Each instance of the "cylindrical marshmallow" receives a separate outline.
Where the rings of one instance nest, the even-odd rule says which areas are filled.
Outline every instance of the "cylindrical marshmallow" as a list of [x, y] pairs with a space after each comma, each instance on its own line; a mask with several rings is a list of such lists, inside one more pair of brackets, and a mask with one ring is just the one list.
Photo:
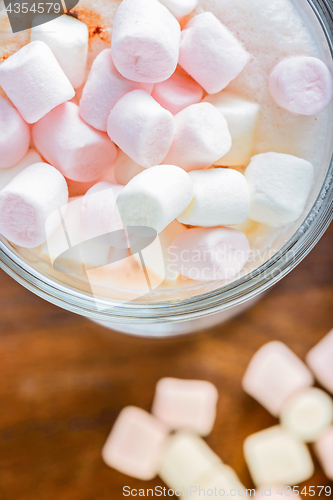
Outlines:
[[142, 90], [134, 90], [120, 99], [114, 107], [109, 116], [107, 126], [107, 132], [112, 141], [118, 146], [132, 159], [141, 166], [145, 168], [160, 164], [167, 154], [172, 143], [174, 124], [173, 118], [171, 113], [163, 108], [146, 92]]
[[117, 204], [122, 221], [125, 226], [145, 226], [155, 229], [159, 234], [167, 226], [188, 206], [192, 199], [193, 195], [193, 184], [191, 179], [187, 173], [182, 169], [178, 167], [169, 165], [159, 165], [151, 168], [147, 169], [133, 178], [124, 188], [118, 197]]
[[99, 130], [106, 132], [107, 128], [107, 120], [111, 111], [120, 98], [126, 94], [136, 89], [141, 89], [151, 94], [153, 88], [153, 84], [147, 83], [138, 83], [125, 79], [117, 70], [112, 60], [111, 53], [111, 49], [105, 49], [98, 55], [94, 61], [87, 81], [84, 87], [80, 103], [80, 115], [90, 125]]
[[127, 79], [138, 82], [154, 83], [164, 81], [172, 75], [176, 68], [179, 55], [180, 33], [180, 26], [178, 22], [168, 9], [157, 0], [123, 0], [117, 10], [113, 25], [112, 42], [111, 46], [113, 61], [118, 71]]
[[139, 165], [135, 162], [120, 149], [118, 151], [117, 158], [114, 165], [114, 175], [116, 183], [124, 186], [134, 177], [140, 173], [144, 171], [144, 168]]
[[289, 155], [277, 153], [263, 153], [253, 157], [250, 164], [245, 171], [245, 177], [249, 186], [251, 200], [250, 213], [250, 219], [276, 227], [279, 227], [297, 220], [301, 216], [306, 204], [312, 186], [314, 175], [314, 170], [311, 163], [300, 158]]
[[73, 87], [61, 68], [50, 48], [44, 42], [36, 41], [25, 46], [12, 55], [0, 65], [0, 83], [9, 98], [18, 110], [26, 122], [31, 123], [37, 122], [51, 110], [57, 106], [73, 98], [75, 94]]
[[174, 135], [171, 147], [163, 163], [177, 165], [187, 171], [209, 167], [216, 161], [223, 156], [230, 150], [232, 143], [231, 137], [226, 120], [220, 112], [212, 105], [208, 103], [199, 103], [188, 107], [180, 112], [174, 118]]
[[174, 74], [166, 81], [155, 84], [152, 94], [152, 97], [163, 107], [168, 110], [173, 114], [177, 114], [185, 108], [193, 104], [199, 103], [203, 97], [203, 90], [179, 65]]
[[26, 168], [13, 179], [0, 193], [0, 233], [14, 244], [27, 248], [33, 248], [41, 245], [57, 229], [59, 222], [59, 217], [52, 217], [56, 210], [68, 202], [68, 189], [65, 179], [59, 171], [47, 163], [37, 163]]
[[294, 113], [304, 115], [313, 115], [319, 113], [328, 106], [332, 99], [333, 95], [333, 81], [332, 76], [327, 66], [318, 58], [302, 56], [288, 58], [282, 61], [273, 69], [269, 79], [269, 88], [272, 96], [278, 105], [287, 110]]
[[158, 0], [164, 5], [165, 5], [176, 18], [176, 19], [180, 20], [184, 17], [192, 12], [196, 7], [198, 3], [198, 0]]
[[37, 23], [43, 20], [43, 24], [33, 26], [31, 30], [31, 41], [41, 41], [47, 44], [55, 56], [60, 66], [71, 83], [74, 89], [83, 85], [85, 78], [88, 50], [88, 41], [89, 35], [87, 26], [82, 22], [69, 15], [63, 15], [56, 18], [50, 15], [38, 15], [35, 20]]
[[107, 134], [94, 129], [83, 121], [79, 114], [79, 107], [71, 102], [67, 102], [53, 110], [37, 123], [33, 127], [33, 138], [35, 146], [45, 159], [62, 172], [64, 176], [74, 181], [89, 182], [100, 178], [113, 164], [116, 158], [117, 152], [115, 145], [111, 142]]
[[210, 95], [221, 91], [234, 79], [242, 72], [250, 58], [249, 54], [231, 32], [210, 12], [206, 12], [196, 16], [187, 24], [182, 32], [180, 47], [179, 63]]
[[177, 236], [173, 242], [170, 250], [172, 257], [172, 262], [181, 274], [189, 279], [207, 281], [215, 280], [232, 279], [240, 272], [248, 259], [250, 251], [250, 247], [247, 239], [245, 235], [239, 231], [229, 228], [223, 228], [207, 229], [195, 228], [184, 232]]
[[0, 96], [0, 169], [6, 169], [12, 167], [21, 160], [26, 154], [30, 144], [30, 126], [24, 121], [19, 113], [11, 103], [6, 99]]
[[7, 186], [20, 172], [29, 166], [33, 164], [43, 162], [42, 158], [39, 154], [35, 149], [30, 149], [21, 161], [14, 166], [10, 168], [6, 169], [0, 169], [0, 190]]
[[235, 170], [219, 168], [204, 170], [200, 170], [189, 172], [191, 178], [194, 186], [194, 195], [190, 205], [186, 208], [184, 212], [177, 217], [178, 221], [184, 224], [195, 226], [210, 227], [216, 226], [240, 224], [245, 221], [248, 216], [250, 207], [250, 197], [248, 187], [244, 175]]

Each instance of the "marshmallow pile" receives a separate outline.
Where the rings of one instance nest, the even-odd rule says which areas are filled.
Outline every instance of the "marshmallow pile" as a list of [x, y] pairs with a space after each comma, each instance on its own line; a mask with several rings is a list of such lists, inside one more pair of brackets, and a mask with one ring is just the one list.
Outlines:
[[[111, 48], [101, 51], [94, 60], [87, 79], [88, 30], [86, 25], [70, 16], [62, 16], [31, 28], [31, 42], [9, 57], [0, 65], [0, 84], [9, 99], [0, 97], [0, 233], [12, 243], [28, 248], [40, 246], [56, 231], [58, 218], [51, 215], [69, 201], [68, 187], [78, 182], [84, 193], [96, 184], [94, 203], [85, 203], [81, 219], [84, 227], [95, 220], [100, 232], [110, 232], [110, 221], [118, 218], [124, 226], [150, 226], [165, 240], [164, 256], [173, 248], [175, 275], [197, 280], [232, 279], [241, 271], [248, 259], [250, 248], [245, 234], [229, 226], [240, 225], [248, 219], [275, 227], [292, 223], [302, 216], [313, 184], [314, 168], [308, 161], [286, 154], [271, 152], [254, 155], [256, 130], [260, 114], [259, 104], [224, 90], [251, 62], [251, 56], [236, 37], [210, 12], [195, 14], [196, 0], [122, 0], [114, 17]], [[333, 95], [332, 77], [324, 63], [318, 59], [300, 56], [282, 61], [273, 69], [268, 82], [272, 97], [279, 106], [292, 113], [308, 115], [318, 113], [328, 105]], [[102, 182], [118, 183], [117, 203], [107, 203], [98, 186]], [[153, 247], [147, 250], [147, 266], [156, 269], [156, 253]], [[191, 19], [181, 27], [180, 21], [189, 14]], [[78, 105], [74, 99], [77, 88], [81, 97]]]

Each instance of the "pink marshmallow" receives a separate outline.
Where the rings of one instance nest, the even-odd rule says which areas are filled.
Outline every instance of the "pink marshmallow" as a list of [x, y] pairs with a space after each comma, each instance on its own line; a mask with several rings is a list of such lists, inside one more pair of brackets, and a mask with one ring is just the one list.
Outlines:
[[68, 189], [65, 179], [59, 171], [47, 163], [36, 163], [26, 168], [13, 179], [0, 193], [0, 233], [11, 242], [24, 248], [33, 248], [42, 244], [58, 227], [58, 218], [48, 217], [68, 202]]
[[85, 84], [80, 102], [80, 115], [88, 124], [101, 131], [107, 132], [107, 120], [110, 112], [121, 97], [131, 91], [137, 89], [141, 89], [151, 94], [153, 88], [153, 84], [145, 83], [138, 83], [127, 80], [118, 72], [111, 58], [111, 49], [105, 49], [98, 55], [94, 61], [86, 84]]
[[218, 228], [210, 229], [194, 228], [181, 233], [174, 240], [170, 248], [170, 253], [172, 256], [172, 262], [180, 274], [190, 279], [208, 281], [234, 278], [241, 270], [245, 264], [249, 256], [250, 248], [248, 241], [245, 235], [239, 231], [229, 228]]
[[12, 167], [22, 160], [28, 150], [30, 143], [30, 127], [22, 118], [18, 112], [8, 100], [0, 96], [0, 169], [4, 169]]
[[331, 480], [333, 480], [333, 427], [330, 427], [319, 439], [314, 446], [315, 451], [319, 461], [324, 471], [326, 476]]
[[333, 328], [318, 344], [311, 349], [307, 355], [306, 359], [307, 363], [315, 375], [315, 376], [322, 386], [333, 394], [333, 366], [332, 362], [333, 358]]
[[223, 156], [231, 149], [232, 141], [226, 120], [220, 111], [209, 103], [198, 103], [190, 106], [178, 113], [174, 118], [174, 135], [171, 147], [167, 155], [162, 162], [165, 164], [177, 165], [187, 171], [209, 167], [216, 161]]
[[108, 119], [107, 132], [112, 141], [118, 146], [133, 160], [141, 166], [146, 168], [160, 164], [162, 162], [169, 150], [172, 142], [174, 127], [174, 121], [171, 113], [163, 108], [146, 92], [142, 90], [134, 90], [123, 97], [119, 100], [112, 110]]
[[168, 431], [164, 424], [145, 411], [135, 407], [126, 407], [121, 412], [103, 448], [102, 455], [104, 460], [107, 465], [129, 476], [144, 480], [151, 480], [157, 475], [161, 461], [162, 455], [167, 439]]
[[304, 115], [313, 115], [318, 113], [327, 107], [331, 101], [333, 96], [333, 81], [332, 76], [327, 66], [319, 59], [312, 57], [300, 56], [286, 59], [280, 62], [273, 70], [269, 79], [269, 89], [272, 96], [278, 105], [287, 110], [294, 113]]
[[75, 92], [70, 82], [61, 68], [50, 48], [43, 42], [39, 41], [35, 41], [23, 47], [1, 64], [0, 69], [0, 83], [9, 98], [13, 103], [27, 123], [35, 123], [57, 106], [73, 98], [75, 94]]
[[172, 378], [164, 378], [159, 381], [157, 385], [152, 409], [152, 413], [172, 430], [191, 430], [202, 436], [207, 436], [212, 430], [216, 416], [216, 405], [218, 397], [218, 393], [216, 388], [211, 382], [196, 380], [183, 380]]
[[178, 22], [168, 9], [157, 0], [123, 0], [117, 10], [113, 25], [111, 50], [114, 63], [120, 74], [131, 81], [146, 83], [156, 83], [168, 79], [175, 71], [179, 55], [180, 33], [180, 26]]
[[242, 381], [243, 389], [269, 411], [273, 416], [278, 416], [284, 404], [289, 397], [304, 388], [310, 387], [314, 382], [312, 374], [301, 360], [284, 344], [278, 341], [274, 341], [266, 344], [258, 350], [251, 360]]
[[179, 59], [179, 64], [210, 94], [218, 93], [222, 90], [243, 71], [250, 58], [249, 54], [231, 32], [210, 12], [206, 12], [196, 16], [187, 24], [182, 32]]
[[83, 121], [79, 114], [79, 107], [71, 102], [67, 102], [53, 110], [37, 123], [33, 127], [33, 140], [36, 147], [45, 159], [57, 168], [66, 178], [80, 182], [89, 182], [100, 178], [113, 164], [116, 158], [117, 152], [115, 145], [110, 141], [106, 133], [101, 132], [94, 129]]
[[173, 114], [177, 114], [185, 108], [193, 104], [199, 103], [203, 97], [203, 90], [179, 65], [174, 74], [166, 81], [155, 84], [152, 94], [152, 97], [163, 107], [168, 110]]

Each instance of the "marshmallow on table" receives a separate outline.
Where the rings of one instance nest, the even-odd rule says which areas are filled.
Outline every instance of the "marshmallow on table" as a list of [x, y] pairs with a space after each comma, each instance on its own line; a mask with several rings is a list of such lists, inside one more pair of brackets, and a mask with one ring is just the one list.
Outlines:
[[203, 102], [208, 102], [214, 105], [223, 115], [227, 122], [232, 139], [232, 146], [229, 152], [216, 162], [215, 165], [224, 166], [248, 166], [252, 155], [253, 144], [256, 127], [258, 120], [260, 106], [258, 104], [228, 92], [224, 91], [215, 95], [206, 96]]
[[112, 141], [118, 146], [132, 159], [141, 166], [145, 168], [160, 164], [167, 154], [172, 143], [174, 128], [174, 121], [171, 113], [163, 108], [146, 92], [142, 90], [134, 90], [123, 97], [119, 100], [110, 113], [107, 124], [107, 132]]
[[249, 54], [233, 34], [210, 12], [206, 12], [196, 16], [187, 24], [182, 32], [179, 57], [179, 63], [204, 89], [209, 94], [214, 94], [222, 90], [243, 71], [250, 58]]
[[29, 125], [24, 121], [19, 113], [11, 103], [10, 101], [0, 96], [0, 170], [12, 167], [21, 160], [27, 153], [30, 143], [30, 138], [31, 134]]
[[193, 104], [199, 103], [203, 97], [203, 90], [179, 65], [174, 74], [166, 81], [155, 84], [152, 94], [152, 97], [163, 107], [168, 110], [173, 114], [176, 114], [185, 108]]
[[155, 229], [159, 234], [167, 226], [188, 206], [192, 199], [193, 195], [193, 184], [191, 179], [187, 173], [182, 169], [176, 166], [170, 165], [157, 165], [146, 170], [134, 177], [124, 188], [118, 197], [117, 204], [122, 221], [125, 226], [144, 226]]
[[123, 409], [118, 417], [108, 438], [103, 448], [102, 455], [104, 460], [107, 465], [129, 476], [144, 480], [149, 480], [154, 478], [157, 474], [160, 465], [162, 453], [167, 439], [168, 431], [164, 424], [145, 411], [138, 408], [129, 406]]
[[107, 132], [107, 120], [111, 111], [120, 98], [126, 94], [136, 89], [141, 89], [151, 94], [153, 88], [153, 84], [147, 83], [139, 83], [127, 80], [117, 70], [112, 60], [111, 49], [105, 49], [98, 55], [94, 61], [87, 81], [84, 87], [80, 101], [80, 115], [90, 125], [99, 130]]
[[[202, 479], [190, 486], [191, 498], [196, 499], [201, 499], [206, 496], [211, 496], [208, 490], [215, 492], [215, 496], [220, 497], [231, 497], [237, 499], [243, 498], [246, 493], [246, 489], [238, 477], [234, 470], [230, 467], [221, 463], [210, 470]], [[183, 498], [186, 498], [186, 493]]]
[[307, 446], [291, 434], [279, 426], [275, 426], [249, 436], [244, 443], [244, 451], [245, 459], [249, 468], [252, 479], [256, 486], [264, 484], [271, 485], [277, 484], [293, 486], [298, 484], [311, 478], [314, 472], [314, 466]]
[[231, 137], [226, 120], [220, 112], [212, 105], [208, 103], [198, 103], [190, 106], [179, 112], [174, 118], [174, 135], [171, 147], [163, 162], [166, 164], [173, 164], [183, 168], [187, 171], [205, 168], [210, 166], [230, 150], [232, 143]]
[[41, 157], [38, 152], [34, 149], [30, 149], [27, 153], [22, 160], [12, 167], [7, 169], [0, 170], [0, 190], [7, 186], [14, 178], [17, 175], [26, 168], [32, 164], [39, 163], [43, 161]]
[[250, 192], [251, 202], [249, 218], [254, 221], [264, 223], [275, 227], [279, 227], [295, 221], [301, 216], [305, 208], [311, 189], [314, 177], [314, 169], [311, 163], [295, 156], [271, 152], [257, 155], [252, 158], [250, 163], [245, 172], [245, 177], [248, 183]]
[[318, 58], [302, 56], [288, 58], [282, 61], [273, 69], [269, 79], [269, 89], [272, 96], [278, 105], [287, 110], [294, 113], [304, 115], [313, 115], [319, 113], [328, 106], [332, 99], [333, 95], [333, 78], [327, 66]]
[[232, 279], [240, 272], [248, 259], [250, 252], [250, 247], [246, 236], [241, 232], [231, 228], [194, 228], [186, 231], [177, 236], [173, 242], [171, 248], [173, 257], [172, 262], [180, 274], [190, 279], [207, 281], [216, 280]]
[[115, 161], [117, 153], [116, 147], [110, 140], [107, 134], [96, 130], [84, 122], [79, 115], [79, 107], [73, 103], [67, 102], [53, 110], [33, 126], [33, 140], [36, 147], [43, 157], [62, 172], [64, 176], [72, 180], [82, 182], [88, 182], [99, 179], [112, 165]]
[[321, 465], [324, 470], [326, 476], [331, 480], [333, 480], [333, 427], [330, 427], [317, 441], [314, 446], [315, 452]]
[[315, 442], [319, 437], [333, 422], [333, 399], [325, 392], [316, 388], [308, 388], [290, 397], [282, 407], [280, 417], [282, 426], [298, 438], [306, 442]]
[[23, 47], [1, 64], [0, 69], [0, 83], [9, 98], [20, 113], [25, 121], [29, 123], [34, 123], [39, 120], [54, 108], [74, 97], [75, 92], [70, 82], [61, 68], [50, 48], [44, 42], [36, 41], [29, 44]]
[[36, 26], [33, 21], [31, 32], [31, 41], [41, 41], [47, 44], [52, 51], [62, 69], [75, 90], [84, 83], [86, 70], [88, 51], [88, 41], [89, 35], [87, 26], [83, 23], [71, 16], [67, 15], [63, 15], [56, 18], [50, 15], [36, 16], [35, 22], [40, 22], [42, 19], [44, 23]]
[[36, 163], [26, 168], [15, 177], [0, 193], [0, 233], [11, 242], [26, 248], [33, 248], [42, 244], [56, 229], [59, 223], [57, 218], [50, 217], [57, 209], [68, 202], [68, 189], [65, 179], [57, 169], [45, 163]]
[[333, 358], [333, 330], [330, 331], [318, 344], [311, 349], [307, 355], [306, 360], [307, 363], [315, 375], [316, 379], [319, 381], [322, 386], [333, 394], [333, 366], [332, 362]]
[[119, 148], [116, 160], [114, 164], [114, 173], [115, 179], [118, 184], [125, 185], [134, 177], [140, 173], [144, 171], [144, 168], [139, 165], [127, 155]]
[[211, 227], [216, 226], [241, 224], [246, 220], [249, 214], [250, 204], [250, 197], [247, 183], [243, 174], [235, 170], [224, 168], [213, 168], [206, 170], [196, 170], [189, 173], [194, 186], [194, 195], [190, 205], [186, 208], [184, 212], [177, 217], [178, 221], [184, 224], [195, 226]]
[[176, 19], [180, 20], [185, 16], [191, 13], [196, 7], [198, 3], [198, 0], [158, 0], [164, 5], [165, 5], [176, 18]]
[[174, 73], [178, 62], [180, 38], [180, 26], [178, 22], [168, 9], [157, 0], [123, 0], [117, 10], [113, 25], [111, 50], [114, 63], [120, 74], [131, 81], [146, 83], [154, 83], [166, 80]]
[[207, 436], [212, 430], [216, 416], [216, 405], [218, 397], [218, 393], [216, 387], [211, 383], [207, 381], [195, 380], [184, 380], [173, 378], [162, 378], [157, 384], [152, 409], [152, 413], [169, 427], [174, 430], [182, 429], [194, 431], [203, 436]]
[[283, 406], [287, 399], [298, 391], [304, 388], [310, 387], [314, 382], [312, 374], [301, 360], [284, 344], [278, 341], [274, 341], [266, 344], [258, 350], [251, 360], [242, 381], [242, 386], [245, 392], [252, 396], [274, 416], [278, 416]]

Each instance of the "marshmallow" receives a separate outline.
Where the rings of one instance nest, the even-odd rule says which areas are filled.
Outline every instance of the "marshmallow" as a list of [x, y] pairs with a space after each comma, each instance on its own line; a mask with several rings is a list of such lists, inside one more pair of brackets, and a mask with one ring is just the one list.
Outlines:
[[278, 105], [290, 112], [303, 115], [314, 115], [325, 109], [331, 101], [333, 96], [333, 81], [332, 76], [327, 66], [319, 59], [313, 57], [301, 56], [288, 58], [282, 61], [273, 69], [269, 79], [269, 89], [272, 96]]
[[333, 480], [333, 427], [330, 427], [318, 440], [315, 444], [314, 449], [321, 465], [324, 470], [326, 476], [331, 480]]
[[182, 32], [179, 57], [179, 63], [204, 89], [209, 94], [214, 94], [222, 90], [234, 79], [242, 72], [250, 58], [250, 56], [231, 32], [210, 12], [206, 12], [196, 16], [191, 20], [187, 24]]
[[314, 472], [314, 466], [307, 446], [288, 432], [279, 426], [275, 426], [252, 435], [247, 438], [244, 443], [244, 451], [245, 459], [249, 468], [252, 479], [256, 486], [263, 484], [271, 485], [278, 484], [289, 486], [296, 485], [311, 478]]
[[21, 160], [27, 153], [30, 143], [30, 127], [22, 118], [13, 105], [6, 99], [0, 96], [0, 170], [12, 167]]
[[173, 430], [185, 429], [186, 430], [191, 430], [203, 436], [207, 436], [212, 430], [216, 416], [216, 405], [218, 397], [218, 393], [216, 387], [211, 383], [207, 381], [195, 380], [183, 380], [172, 378], [163, 378], [157, 383], [152, 409], [152, 413], [160, 420]]
[[29, 123], [35, 123], [57, 106], [73, 98], [75, 94], [74, 89], [58, 63], [50, 48], [43, 42], [37, 41], [29, 44], [23, 47], [2, 63], [0, 67], [0, 83], [9, 98], [20, 113], [25, 121]]
[[119, 148], [116, 160], [114, 166], [114, 173], [115, 179], [118, 184], [125, 185], [134, 177], [140, 173], [144, 171], [144, 168], [139, 165], [135, 162], [121, 150]]
[[292, 396], [286, 402], [283, 406], [281, 412], [281, 423], [284, 428], [288, 430], [296, 437], [305, 442], [315, 442], [320, 436], [333, 422], [333, 399], [325, 392], [316, 388], [308, 388]]
[[173, 118], [170, 112], [161, 107], [148, 93], [142, 90], [134, 90], [123, 97], [119, 100], [110, 113], [107, 124], [107, 132], [112, 141], [118, 146], [132, 159], [141, 166], [145, 168], [160, 164], [167, 154], [172, 143], [174, 128]]
[[114, 63], [120, 74], [131, 81], [146, 83], [154, 83], [166, 80], [174, 73], [178, 62], [180, 38], [180, 25], [168, 9], [157, 0], [123, 0], [117, 10], [113, 25], [111, 50]]
[[307, 363], [313, 372], [315, 376], [322, 386], [333, 394], [333, 366], [332, 362], [333, 358], [333, 330], [330, 331], [318, 344], [311, 349], [307, 355], [306, 360]]
[[42, 162], [42, 159], [38, 152], [34, 149], [30, 149], [21, 161], [11, 168], [5, 169], [0, 170], [0, 191], [10, 183], [14, 178], [17, 175], [22, 171], [29, 166], [33, 164]]
[[199, 103], [190, 106], [178, 113], [174, 118], [174, 135], [171, 147], [166, 157], [164, 158], [163, 163], [176, 165], [183, 168], [187, 171], [209, 167], [222, 156], [230, 150], [232, 142], [227, 123], [222, 114], [212, 105], [208, 103]]
[[203, 90], [179, 65], [174, 74], [166, 81], [155, 84], [152, 94], [152, 97], [163, 107], [168, 110], [173, 114], [177, 114], [178, 113], [190, 105], [198, 103], [203, 99]]
[[[83, 23], [71, 16], [67, 15], [63, 15], [56, 18], [50, 15], [40, 15], [33, 21], [31, 32], [31, 41], [40, 41], [45, 43], [52, 51], [62, 69], [75, 90], [84, 83], [85, 78], [88, 50], [88, 41], [89, 35], [87, 26]], [[43, 24], [35, 25], [43, 19]]]
[[[234, 470], [228, 466], [223, 464], [219, 464], [212, 469], [199, 481], [190, 486], [191, 498], [195, 500], [201, 499], [206, 496], [212, 496], [209, 492], [215, 492], [215, 497], [231, 497], [236, 500], [243, 498], [246, 493], [246, 488], [243, 486]], [[186, 498], [185, 494], [183, 498]]]
[[57, 168], [66, 177], [72, 180], [82, 182], [89, 182], [97, 179], [112, 166], [116, 158], [117, 152], [115, 145], [111, 142], [106, 134], [94, 129], [83, 121], [80, 116], [78, 106], [73, 103], [65, 103], [53, 110], [37, 123], [33, 127], [32, 135], [36, 147], [45, 159]]
[[265, 153], [254, 156], [251, 161], [245, 172], [245, 177], [248, 183], [250, 192], [251, 202], [249, 218], [252, 220], [270, 225], [274, 227], [279, 227], [297, 220], [303, 213], [312, 185], [314, 177], [314, 169], [311, 163], [305, 160], [290, 155], [275, 153]]
[[158, 165], [145, 170], [136, 176], [124, 187], [117, 200], [117, 204], [122, 221], [125, 226], [145, 226], [155, 229], [159, 234], [169, 224], [188, 206], [192, 199], [193, 195], [193, 184], [188, 174], [182, 169], [178, 167], [170, 165]]
[[68, 201], [68, 190], [66, 182], [64, 178], [57, 169], [45, 163], [36, 163], [26, 168], [15, 177], [0, 193], [0, 233], [11, 242], [17, 245], [27, 248], [33, 248], [42, 244], [56, 229], [58, 225], [58, 220], [49, 217], [56, 210]]
[[164, 6], [168, 8], [169, 11], [173, 14], [176, 19], [180, 20], [184, 17], [192, 12], [196, 7], [198, 3], [198, 0], [159, 0]]
[[248, 241], [245, 235], [239, 231], [229, 228], [204, 229], [196, 228], [184, 232], [175, 238], [171, 247], [173, 258], [173, 262], [180, 274], [190, 279], [207, 281], [216, 280], [232, 279], [239, 273], [245, 264], [249, 256], [250, 248]]
[[312, 374], [301, 360], [284, 344], [278, 341], [274, 341], [266, 344], [258, 350], [251, 360], [242, 381], [242, 386], [245, 392], [252, 396], [274, 416], [278, 416], [283, 406], [287, 399], [301, 389], [310, 387], [314, 382]]
[[80, 103], [80, 115], [88, 124], [99, 130], [107, 132], [107, 120], [111, 111], [120, 98], [126, 94], [136, 89], [141, 89], [151, 94], [153, 88], [153, 84], [145, 83], [138, 83], [127, 80], [118, 72], [111, 58], [111, 49], [105, 49], [98, 55], [94, 61], [87, 81], [84, 87]]
[[224, 166], [248, 166], [252, 155], [253, 144], [260, 106], [256, 103], [252, 102], [228, 92], [222, 92], [218, 94], [205, 97], [204, 102], [208, 102], [214, 105], [223, 115], [227, 122], [232, 139], [232, 146], [229, 152], [216, 162], [215, 165]]
[[[221, 463], [221, 459], [216, 455], [202, 439], [193, 433], [183, 431], [179, 431], [170, 437], [166, 446], [159, 472], [161, 478], [171, 489], [181, 491], [194, 484], [213, 468], [217, 465]], [[180, 495], [176, 492], [179, 497]]]
[[248, 187], [244, 175], [233, 169], [213, 168], [208, 170], [200, 170], [189, 172], [189, 175], [192, 180], [194, 187], [194, 195], [190, 205], [186, 208], [184, 212], [177, 217], [178, 221], [187, 225], [208, 227], [239, 224], [243, 223], [248, 217], [250, 206], [250, 197]]
[[162, 453], [165, 445], [168, 432], [166, 427], [154, 417], [143, 410], [135, 407], [126, 407], [121, 412], [103, 448], [102, 457], [107, 465], [129, 476], [144, 480], [149, 480], [154, 478], [157, 474], [160, 463]]

